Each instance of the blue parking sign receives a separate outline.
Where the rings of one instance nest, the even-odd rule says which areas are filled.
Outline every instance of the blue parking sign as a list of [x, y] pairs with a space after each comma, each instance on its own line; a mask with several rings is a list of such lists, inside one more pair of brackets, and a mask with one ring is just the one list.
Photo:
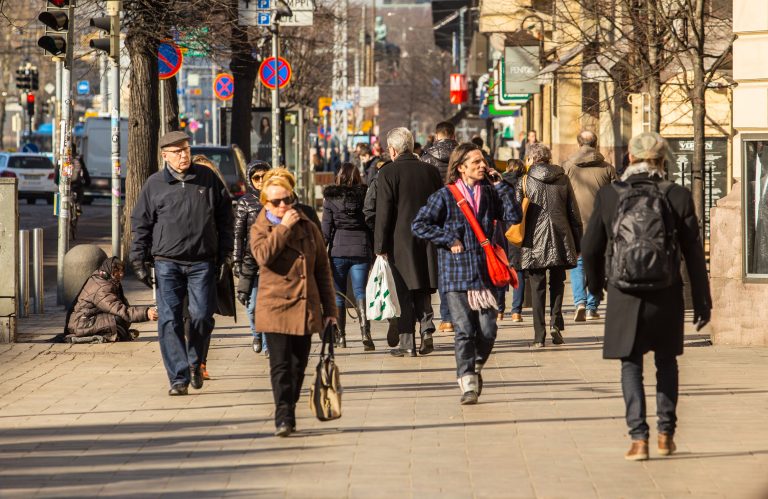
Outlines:
[[257, 3], [257, 9], [262, 10], [269, 10], [270, 8], [270, 0], [258, 0]]
[[90, 92], [90, 84], [88, 80], [82, 80], [77, 82], [77, 91], [78, 95], [88, 95]]
[[271, 25], [271, 13], [267, 12], [259, 12], [257, 18], [257, 25], [262, 26], [266, 26]]

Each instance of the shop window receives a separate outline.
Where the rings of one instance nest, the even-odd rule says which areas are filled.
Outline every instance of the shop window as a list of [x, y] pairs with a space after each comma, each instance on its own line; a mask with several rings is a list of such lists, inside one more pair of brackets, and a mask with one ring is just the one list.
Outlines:
[[768, 279], [768, 135], [757, 135], [743, 138], [743, 184], [744, 200], [743, 215], [745, 227], [744, 234], [744, 267], [746, 278], [763, 278]]

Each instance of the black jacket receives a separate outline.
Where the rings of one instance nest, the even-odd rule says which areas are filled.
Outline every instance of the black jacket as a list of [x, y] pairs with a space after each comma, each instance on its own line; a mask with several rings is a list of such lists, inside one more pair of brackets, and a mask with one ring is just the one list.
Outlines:
[[413, 235], [411, 225], [419, 209], [426, 204], [430, 195], [440, 189], [444, 185], [437, 170], [420, 161], [412, 154], [402, 154], [394, 161], [383, 166], [379, 171], [377, 179], [377, 196], [374, 235], [374, 253], [379, 254], [386, 253], [390, 264], [396, 268], [410, 290], [421, 290], [437, 288], [437, 265], [435, 249], [429, 244]]
[[[635, 349], [643, 353], [652, 350], [662, 354], [678, 355], [683, 353], [684, 301], [682, 279], [664, 290], [628, 293], [607, 285], [608, 294], [603, 351], [603, 358], [620, 358], [628, 356]], [[709, 310], [712, 302], [703, 248], [699, 235], [699, 228], [690, 191], [680, 185], [673, 185], [667, 195], [675, 219], [678, 240], [690, 279], [694, 309], [698, 311]], [[612, 185], [606, 185], [598, 191], [592, 216], [582, 243], [582, 253], [585, 276], [589, 292], [600, 297], [606, 281], [605, 253], [611, 237], [610, 233], [618, 202], [618, 194]], [[630, 176], [626, 181], [649, 179], [646, 173]]]
[[147, 261], [154, 257], [184, 262], [213, 261], [231, 254], [233, 247], [233, 216], [230, 196], [227, 188], [213, 171], [205, 167], [192, 164], [183, 182], [173, 177], [166, 167], [150, 176], [143, 186], [131, 215], [132, 231], [131, 261]]
[[[510, 266], [517, 270], [521, 270], [521, 248], [511, 243], [506, 246]], [[522, 175], [518, 175], [515, 171], [511, 171], [504, 174], [503, 177], [504, 181], [509, 184], [512, 188], [516, 190], [518, 185], [522, 179]], [[504, 231], [506, 233], [506, 227]], [[506, 238], [504, 238], [505, 242]]]
[[[259, 268], [250, 252], [249, 236], [250, 232], [250, 228], [255, 221], [263, 206], [259, 200], [260, 192], [253, 187], [252, 183], [248, 180], [247, 187], [247, 193], [240, 198], [236, 204], [234, 226], [234, 242], [233, 261], [236, 263], [242, 263], [242, 271], [244, 276], [254, 276]], [[247, 178], [249, 180], [257, 169], [253, 166], [248, 169]]]
[[379, 162], [383, 161], [381, 157], [377, 156], [373, 156], [370, 160], [363, 164], [364, 178], [365, 184], [370, 186], [372, 181], [375, 177], [377, 175], [378, 169], [377, 167]]
[[365, 185], [349, 186], [329, 185], [324, 190], [322, 229], [323, 236], [329, 247], [329, 257], [359, 257], [368, 259], [372, 258], [372, 235], [364, 220], [363, 209], [364, 200], [367, 189]]
[[431, 146], [427, 147], [421, 155], [420, 160], [437, 168], [440, 174], [441, 182], [444, 183], [446, 182], [449, 159], [451, 154], [458, 144], [458, 142], [453, 139], [443, 139], [436, 142]]
[[[577, 203], [569, 180], [560, 166], [548, 164], [536, 164], [529, 169], [525, 183], [526, 196], [530, 201], [526, 215], [525, 235], [521, 248], [521, 266], [522, 270], [558, 267], [574, 268], [577, 262], [582, 234], [582, 225]], [[515, 185], [515, 199], [518, 204], [522, 204], [523, 196], [523, 179]]]

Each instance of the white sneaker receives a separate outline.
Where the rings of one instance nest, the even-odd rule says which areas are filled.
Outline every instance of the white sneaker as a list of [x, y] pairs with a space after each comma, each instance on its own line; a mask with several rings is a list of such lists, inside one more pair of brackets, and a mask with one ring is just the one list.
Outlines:
[[586, 308], [584, 304], [579, 304], [577, 307], [574, 318], [574, 322], [582, 322], [586, 321]]

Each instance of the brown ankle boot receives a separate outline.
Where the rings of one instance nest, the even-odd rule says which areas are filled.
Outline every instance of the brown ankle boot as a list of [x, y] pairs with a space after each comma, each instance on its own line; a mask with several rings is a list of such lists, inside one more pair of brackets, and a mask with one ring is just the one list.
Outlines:
[[649, 457], [649, 453], [648, 440], [632, 440], [632, 444], [629, 450], [625, 455], [625, 459], [631, 461], [638, 461], [647, 460]]
[[676, 451], [676, 446], [674, 442], [672, 434], [664, 433], [660, 433], [658, 436], [658, 453], [662, 456], [668, 456]]

